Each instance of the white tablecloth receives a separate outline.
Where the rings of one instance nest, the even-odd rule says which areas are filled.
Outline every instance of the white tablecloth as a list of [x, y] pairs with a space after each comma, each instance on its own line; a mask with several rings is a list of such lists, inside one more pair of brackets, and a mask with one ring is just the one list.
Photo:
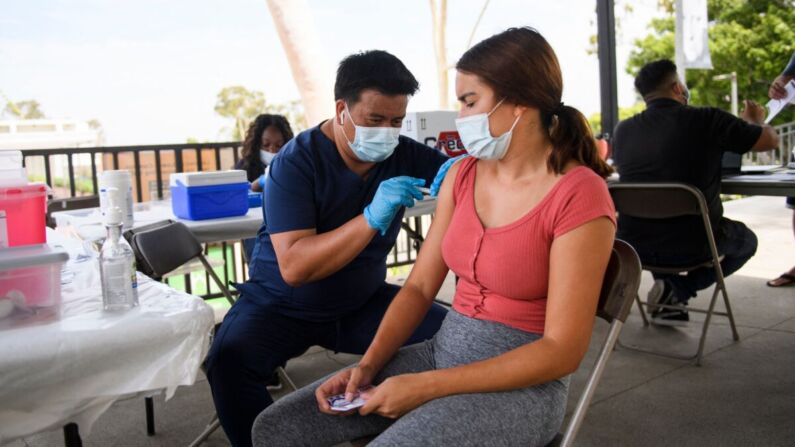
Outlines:
[[71, 254], [62, 276], [63, 309], [61, 320], [37, 325], [0, 331], [0, 443], [49, 429], [57, 429], [69, 422], [78, 423], [82, 434], [87, 434], [98, 417], [114, 402], [123, 396], [165, 389], [167, 399], [172, 396], [177, 386], [193, 384], [208, 348], [210, 332], [214, 323], [212, 309], [199, 298], [179, 292], [139, 274], [139, 307], [125, 313], [109, 314], [102, 311], [101, 289], [96, 258], [82, 256], [82, 244], [49, 231], [48, 240], [51, 245], [61, 245]]

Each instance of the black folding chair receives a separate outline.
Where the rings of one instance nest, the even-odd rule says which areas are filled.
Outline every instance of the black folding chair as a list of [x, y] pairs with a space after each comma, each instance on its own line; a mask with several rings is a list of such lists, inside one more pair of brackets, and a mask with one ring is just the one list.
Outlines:
[[[739, 337], [732, 312], [720, 262], [722, 258], [718, 253], [705, 199], [701, 191], [690, 185], [679, 183], [629, 183], [620, 182], [609, 184], [609, 189], [618, 213], [639, 218], [652, 219], [665, 219], [683, 216], [701, 216], [711, 256], [710, 260], [691, 265], [673, 266], [662, 266], [650, 264], [641, 259], [643, 269], [654, 273], [669, 274], [681, 274], [701, 268], [715, 268], [716, 283], [708, 309], [689, 308], [681, 304], [657, 304], [653, 307], [687, 310], [693, 312], [706, 314], [696, 353], [690, 356], [680, 355], [621, 344], [625, 348], [678, 359], [691, 360], [695, 359], [697, 365], [701, 365], [707, 332], [712, 316], [716, 315], [728, 317], [734, 341], [738, 341]], [[716, 312], [714, 308], [719, 292], [723, 296], [726, 312]], [[645, 326], [650, 325], [642, 307], [647, 304], [641, 302], [640, 297], [635, 297]]]
[[[234, 304], [235, 299], [214, 271], [204, 255], [201, 244], [183, 223], [168, 220], [159, 222], [125, 232], [125, 236], [133, 247], [140, 271], [154, 278], [160, 278], [195, 258], [199, 259], [207, 272], [219, 288], [230, 304]], [[153, 401], [151, 397], [146, 397], [147, 434], [151, 436], [155, 434]], [[204, 431], [191, 445], [198, 445], [209, 437], [218, 427], [219, 423], [216, 415], [208, 424]], [[295, 390], [296, 386], [286, 373], [283, 368], [279, 367], [277, 372], [284, 383]]]
[[99, 207], [99, 195], [89, 195], [91, 196], [86, 196], [52, 199], [48, 201], [46, 215], [46, 225], [51, 228], [56, 228], [56, 223], [51, 214], [55, 212], [75, 210]]

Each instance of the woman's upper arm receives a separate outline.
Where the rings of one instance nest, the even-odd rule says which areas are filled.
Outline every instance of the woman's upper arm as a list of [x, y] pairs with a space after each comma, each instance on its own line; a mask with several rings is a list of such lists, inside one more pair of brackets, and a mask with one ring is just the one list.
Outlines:
[[461, 163], [456, 161], [450, 168], [440, 188], [437, 198], [437, 204], [432, 222], [421, 248], [416, 261], [406, 282], [403, 287], [414, 288], [418, 289], [423, 296], [428, 299], [434, 299], [448, 271], [447, 267], [442, 257], [442, 241], [452, 218], [455, 207], [453, 192], [454, 183]]
[[570, 366], [576, 368], [587, 350], [604, 275], [612, 249], [615, 235], [615, 225], [608, 217], [602, 216], [589, 221], [556, 238], [553, 242], [550, 255], [549, 283], [544, 337], [549, 338], [560, 344]]

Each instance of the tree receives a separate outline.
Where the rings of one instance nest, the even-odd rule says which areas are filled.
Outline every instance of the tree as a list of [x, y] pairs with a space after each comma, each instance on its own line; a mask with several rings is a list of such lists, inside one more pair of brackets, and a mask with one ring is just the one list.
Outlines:
[[309, 127], [302, 102], [298, 100], [294, 100], [286, 103], [272, 104], [266, 104], [265, 113], [277, 114], [285, 116], [295, 134], [308, 128]]
[[28, 100], [13, 102], [6, 98], [7, 102], [6, 106], [3, 111], [3, 115], [13, 117], [19, 119], [40, 119], [45, 117], [40, 105], [36, 100]]
[[232, 132], [232, 138], [239, 141], [243, 139], [249, 122], [265, 110], [265, 98], [263, 93], [259, 91], [250, 91], [242, 86], [231, 86], [223, 88], [218, 94], [214, 110], [223, 117], [234, 119], [234, 126]]
[[256, 90], [249, 90], [241, 86], [224, 87], [218, 94], [215, 109], [216, 113], [224, 117], [234, 119], [234, 125], [229, 136], [234, 140], [239, 141], [244, 138], [249, 125], [259, 114], [265, 113], [285, 115], [295, 133], [307, 128], [307, 122], [301, 102], [297, 100], [282, 104], [267, 104], [264, 93]]
[[[629, 107], [619, 107], [619, 120], [623, 120], [631, 117], [645, 110], [645, 104], [643, 101], [639, 101]], [[591, 128], [595, 134], [598, 129], [601, 129], [601, 113], [597, 112], [589, 116], [588, 120]]]
[[[739, 99], [750, 99], [766, 104], [769, 84], [783, 69], [795, 50], [795, 3], [791, 0], [708, 0], [709, 43], [714, 70], [687, 70], [686, 76], [693, 104], [718, 107], [726, 110], [730, 110], [729, 84], [725, 81], [712, 80], [715, 75], [737, 72]], [[665, 17], [652, 20], [650, 26], [654, 32], [644, 38], [636, 40], [627, 65], [627, 72], [634, 77], [642, 66], [651, 61], [663, 58], [674, 59], [674, 23], [672, 1], [659, 2]], [[780, 113], [773, 124], [795, 121], [795, 107], [790, 107]]]

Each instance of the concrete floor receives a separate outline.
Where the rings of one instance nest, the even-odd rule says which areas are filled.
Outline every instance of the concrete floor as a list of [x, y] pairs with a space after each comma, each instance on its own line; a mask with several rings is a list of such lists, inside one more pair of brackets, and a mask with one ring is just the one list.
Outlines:
[[[741, 270], [726, 281], [742, 340], [733, 343], [726, 319], [717, 316], [709, 331], [704, 364], [698, 367], [689, 362], [664, 358], [619, 348], [612, 355], [576, 442], [580, 446], [667, 445], [782, 446], [795, 444], [795, 306], [795, 288], [768, 289], [763, 282], [795, 265], [795, 243], [791, 229], [792, 212], [784, 208], [783, 198], [756, 197], [725, 203], [727, 217], [743, 221], [758, 234], [760, 244], [757, 255]], [[158, 435], [151, 437], [145, 435], [143, 398], [135, 398], [118, 402], [97, 421], [91, 433], [84, 435], [85, 446], [184, 446], [199, 434], [214, 412], [207, 383], [202, 376], [195, 386], [180, 389], [170, 401], [164, 402], [161, 395], [155, 399]], [[643, 327], [635, 309], [621, 336], [624, 343], [670, 349], [683, 354], [695, 350], [702, 319], [695, 314], [689, 327], [682, 329]], [[306, 384], [325, 374], [356, 361], [356, 356], [331, 354], [321, 349], [311, 349], [307, 354], [288, 363], [287, 371], [299, 385]], [[572, 381], [569, 407], [572, 411], [606, 333], [607, 324], [599, 320], [587, 356]], [[62, 435], [58, 431], [41, 434], [13, 443], [14, 447], [27, 445], [32, 447], [62, 445]], [[230, 445], [220, 429], [203, 445], [210, 447]], [[453, 282], [447, 281], [440, 296], [448, 301], [453, 295]], [[691, 302], [691, 306], [706, 305], [711, 288]], [[644, 296], [651, 284], [651, 277], [645, 273], [640, 293]]]

